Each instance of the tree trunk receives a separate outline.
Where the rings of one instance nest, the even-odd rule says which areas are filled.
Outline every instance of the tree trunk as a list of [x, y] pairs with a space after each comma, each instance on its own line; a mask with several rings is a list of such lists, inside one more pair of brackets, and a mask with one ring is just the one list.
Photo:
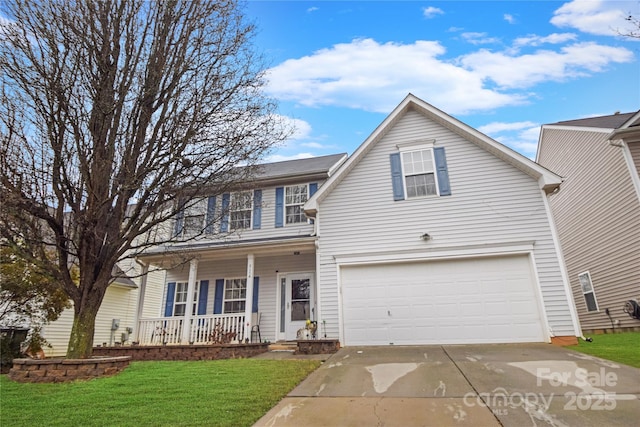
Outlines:
[[85, 304], [74, 310], [74, 319], [69, 342], [67, 354], [67, 358], [72, 359], [86, 359], [92, 356], [93, 343], [94, 337], [96, 316], [101, 305], [99, 304]]

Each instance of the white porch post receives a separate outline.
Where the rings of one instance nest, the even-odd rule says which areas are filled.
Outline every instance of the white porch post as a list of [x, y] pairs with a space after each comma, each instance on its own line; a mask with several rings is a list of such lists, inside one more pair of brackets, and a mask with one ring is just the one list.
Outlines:
[[147, 280], [147, 276], [149, 268], [149, 264], [136, 260], [137, 263], [142, 266], [142, 270], [141, 275], [136, 314], [135, 323], [135, 341], [138, 342], [140, 341], [140, 320], [143, 314], [144, 302], [145, 297]]
[[182, 337], [181, 342], [187, 344], [189, 341], [191, 326], [191, 321], [193, 306], [193, 298], [195, 290], [196, 278], [197, 278], [198, 260], [193, 258], [190, 262], [188, 281], [187, 296], [187, 304], [185, 310], [185, 315], [183, 319]]
[[250, 338], [252, 323], [252, 312], [253, 292], [254, 270], [254, 261], [255, 259], [254, 254], [247, 254], [247, 278], [246, 276], [247, 283], [246, 293], [245, 312], [245, 331], [243, 339]]

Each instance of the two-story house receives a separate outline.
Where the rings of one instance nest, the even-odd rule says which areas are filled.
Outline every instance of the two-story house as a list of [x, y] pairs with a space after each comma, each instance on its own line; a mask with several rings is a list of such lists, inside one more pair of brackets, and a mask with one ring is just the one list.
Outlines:
[[640, 310], [638, 306], [640, 293], [640, 111], [565, 121], [543, 125], [540, 136], [537, 157], [537, 162], [561, 175], [564, 179], [561, 190], [549, 200], [561, 241], [573, 294], [584, 333], [618, 329], [640, 329]]
[[223, 212], [208, 236], [148, 252], [139, 259], [149, 270], [166, 269], [163, 275], [149, 275], [141, 281], [136, 338], [142, 344], [257, 339], [251, 332], [258, 323], [262, 340], [292, 340], [309, 319], [318, 322], [320, 336], [339, 340], [344, 345], [540, 342], [575, 343], [580, 328], [548, 203], [561, 184], [561, 177], [414, 96], [409, 94], [349, 158], [342, 154], [265, 165], [251, 189], [210, 196], [198, 209], [188, 211], [176, 219], [174, 233], [188, 237], [190, 227], [201, 227], [218, 213]]

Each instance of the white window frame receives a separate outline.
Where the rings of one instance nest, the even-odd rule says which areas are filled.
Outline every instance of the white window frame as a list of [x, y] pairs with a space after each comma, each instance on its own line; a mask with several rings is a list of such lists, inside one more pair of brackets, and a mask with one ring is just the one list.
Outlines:
[[[582, 292], [587, 312], [592, 313], [599, 312], [599, 307], [596, 296], [589, 270], [579, 274], [578, 275], [578, 280], [581, 292]], [[587, 300], [587, 295], [590, 294], [593, 296], [593, 300], [595, 304], [595, 309], [590, 311], [589, 304]]]
[[[230, 193], [229, 202], [228, 214], [229, 220], [229, 230], [248, 230], [252, 228], [253, 224], [253, 191], [242, 191], [238, 192]], [[245, 214], [248, 210], [248, 227], [237, 227], [239, 220], [233, 218], [235, 214], [244, 212]], [[246, 195], [248, 204], [241, 207], [236, 199], [242, 195]]]
[[[222, 310], [223, 314], [236, 313], [245, 313], [246, 303], [247, 281], [246, 277], [236, 277], [234, 278], [224, 278], [224, 284], [223, 297]], [[243, 304], [237, 304], [242, 307], [236, 310], [228, 311], [227, 308], [227, 302], [232, 303], [245, 303]], [[244, 296], [242, 296], [242, 288], [234, 288], [228, 289], [228, 285], [235, 283], [240, 282], [241, 285], [244, 281]], [[239, 291], [239, 295], [236, 297], [233, 296], [229, 298], [227, 296], [227, 291]]]
[[[309, 223], [309, 220], [302, 210], [303, 206], [309, 199], [309, 195], [310, 191], [309, 184], [297, 184], [293, 185], [285, 186], [284, 191], [284, 204], [283, 214], [284, 216], [283, 221], [284, 225], [293, 225], [298, 224]], [[287, 190], [295, 187], [305, 187], [306, 193], [306, 199], [300, 202], [296, 201], [288, 204]], [[299, 205], [302, 216], [305, 218], [300, 221], [288, 222], [287, 207], [294, 207]]]
[[[397, 146], [400, 153], [400, 161], [401, 165], [404, 194], [405, 200], [420, 198], [440, 197], [440, 192], [436, 168], [434, 151], [433, 149], [435, 140], [428, 141], [424, 141], [415, 141], [400, 145]], [[410, 176], [427, 175], [432, 173], [435, 190], [434, 194], [417, 195], [411, 196], [410, 197], [407, 185], [407, 177]], [[408, 172], [405, 164], [405, 154], [422, 152], [424, 151], [428, 151], [430, 156], [431, 164], [431, 172], [411, 173]]]
[[[186, 314], [188, 287], [188, 282], [176, 282], [174, 293], [174, 301], [172, 309], [172, 317], [182, 317]], [[192, 311], [192, 315], [196, 315], [198, 303], [200, 286], [200, 282], [196, 280], [195, 287], [193, 296]], [[179, 306], [185, 310], [180, 314], [176, 314], [176, 308]], [[181, 295], [181, 299], [186, 298], [184, 301], [178, 301], [179, 294]]]
[[187, 238], [202, 234], [205, 228], [206, 214], [206, 209], [201, 201], [200, 201], [185, 209], [184, 214], [182, 228], [182, 237]]

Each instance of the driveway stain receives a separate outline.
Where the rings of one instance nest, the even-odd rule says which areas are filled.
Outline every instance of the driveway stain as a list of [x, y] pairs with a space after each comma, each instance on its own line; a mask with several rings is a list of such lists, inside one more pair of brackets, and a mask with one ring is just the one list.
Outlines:
[[380, 394], [385, 392], [399, 379], [412, 372], [417, 369], [420, 364], [418, 363], [387, 363], [383, 364], [380, 364], [364, 367], [371, 375], [375, 391]]

